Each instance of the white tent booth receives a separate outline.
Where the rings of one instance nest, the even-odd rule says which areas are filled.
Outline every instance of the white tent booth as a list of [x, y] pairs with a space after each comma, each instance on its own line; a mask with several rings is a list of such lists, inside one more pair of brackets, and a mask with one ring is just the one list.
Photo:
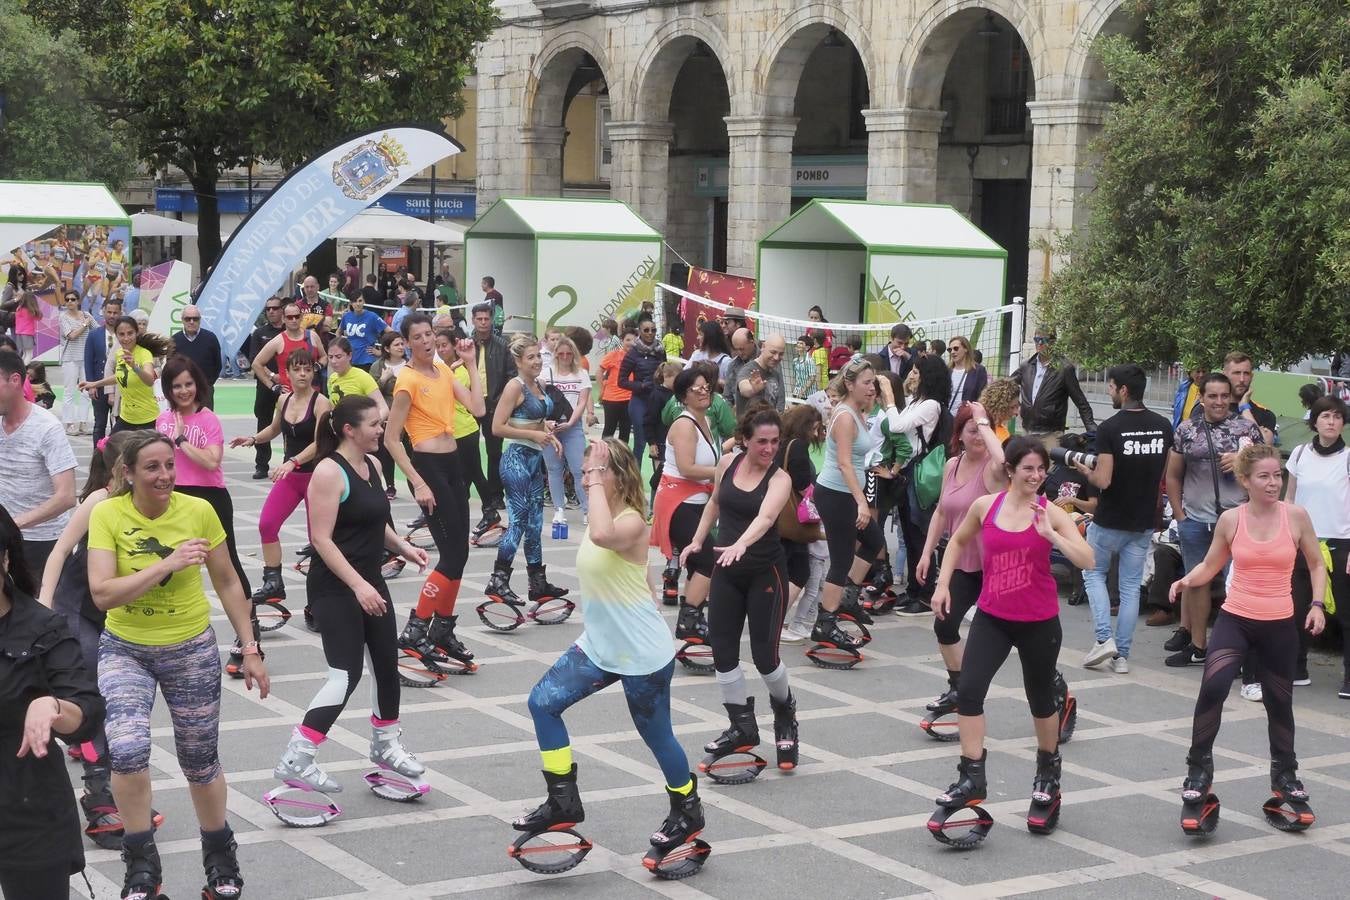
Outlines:
[[829, 321], [886, 324], [902, 321], [928, 321], [970, 311], [998, 307], [1004, 303], [1007, 252], [951, 206], [814, 199], [759, 241], [757, 306], [761, 313], [803, 319], [807, 308], [818, 303]]
[[625, 204], [614, 200], [522, 198], [498, 200], [465, 234], [465, 291], [475, 291], [483, 277], [491, 276], [503, 297], [507, 319], [529, 320], [516, 326], [541, 331], [552, 325], [576, 325], [594, 331], [604, 317], [620, 318], [636, 313], [643, 301], [653, 300], [661, 269], [663, 238]]
[[79, 183], [0, 181], [0, 254], [7, 254], [63, 225], [90, 225], [131, 230], [130, 218], [105, 185], [94, 183]]

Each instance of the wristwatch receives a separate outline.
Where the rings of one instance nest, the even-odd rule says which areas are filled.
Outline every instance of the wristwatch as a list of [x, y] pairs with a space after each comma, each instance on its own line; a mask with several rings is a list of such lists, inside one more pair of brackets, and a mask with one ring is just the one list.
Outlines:
[[987, 418], [980, 418], [975, 420], [975, 425], [982, 427], [990, 427], [992, 422]]
[[175, 446], [180, 446], [187, 441], [185, 435], [180, 435], [175, 438], [173, 442]]

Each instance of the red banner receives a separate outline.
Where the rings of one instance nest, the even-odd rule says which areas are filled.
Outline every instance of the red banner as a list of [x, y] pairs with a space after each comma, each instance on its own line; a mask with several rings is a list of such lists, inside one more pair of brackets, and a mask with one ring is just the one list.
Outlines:
[[[752, 278], [690, 267], [687, 291], [720, 303], [746, 309], [752, 308], [755, 303], [756, 280]], [[697, 334], [704, 321], [715, 321], [721, 317], [721, 311], [686, 298], [681, 301], [681, 318], [684, 324], [686, 356], [698, 347]]]

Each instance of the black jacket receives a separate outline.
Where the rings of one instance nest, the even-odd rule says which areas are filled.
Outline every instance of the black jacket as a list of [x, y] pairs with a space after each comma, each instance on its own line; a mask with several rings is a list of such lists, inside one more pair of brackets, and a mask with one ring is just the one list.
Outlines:
[[80, 647], [61, 616], [13, 588], [12, 582], [6, 586], [13, 603], [10, 613], [0, 619], [0, 810], [0, 858], [8, 868], [40, 868], [69, 863], [71, 873], [84, 869], [81, 827], [62, 749], [53, 738], [42, 760], [30, 755], [17, 759], [27, 707], [35, 698], [54, 695], [81, 707], [84, 721], [76, 734], [62, 736], [74, 744], [89, 739], [104, 722], [105, 703], [95, 687], [93, 675], [84, 669]]
[[1021, 386], [1022, 430], [1029, 432], [1046, 432], [1063, 431], [1066, 426], [1068, 401], [1072, 400], [1079, 412], [1085, 431], [1095, 431], [1095, 420], [1092, 409], [1079, 384], [1074, 366], [1067, 362], [1049, 365], [1034, 403], [1032, 397], [1039, 358], [1034, 354], [1030, 360], [1022, 364], [1012, 378]]
[[195, 340], [189, 340], [185, 332], [179, 332], [173, 335], [173, 342], [177, 353], [190, 359], [201, 368], [208, 384], [214, 385], [219, 379], [223, 364], [222, 350], [217, 335], [202, 327]]
[[646, 398], [651, 394], [656, 370], [666, 359], [665, 351], [660, 342], [650, 346], [638, 340], [629, 350], [621, 363], [617, 383], [620, 388], [631, 390], [636, 397]]
[[[517, 375], [517, 367], [509, 351], [506, 340], [502, 336], [494, 334], [487, 339], [484, 351], [484, 370], [479, 375], [486, 380], [486, 419], [490, 420], [506, 384]], [[476, 348], [484, 346], [484, 342], [475, 335]]]

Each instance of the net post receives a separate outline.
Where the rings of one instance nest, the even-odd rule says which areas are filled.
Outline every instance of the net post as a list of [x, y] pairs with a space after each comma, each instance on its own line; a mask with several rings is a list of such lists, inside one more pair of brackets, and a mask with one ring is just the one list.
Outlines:
[[1020, 366], [1025, 335], [1026, 298], [1021, 296], [1014, 296], [1012, 301], [1010, 341], [1008, 375], [1013, 375]]
[[653, 315], [658, 341], [662, 340], [666, 332], [666, 289], [658, 284], [654, 292]]

